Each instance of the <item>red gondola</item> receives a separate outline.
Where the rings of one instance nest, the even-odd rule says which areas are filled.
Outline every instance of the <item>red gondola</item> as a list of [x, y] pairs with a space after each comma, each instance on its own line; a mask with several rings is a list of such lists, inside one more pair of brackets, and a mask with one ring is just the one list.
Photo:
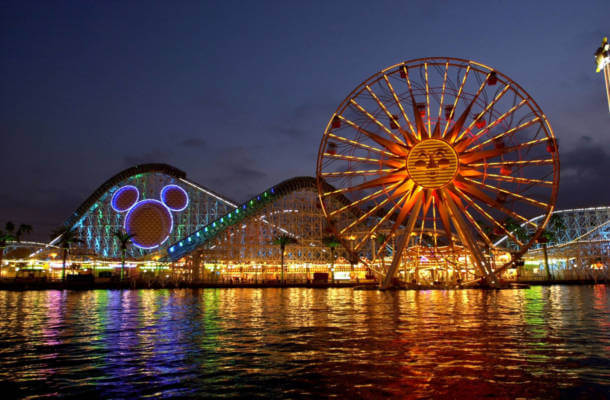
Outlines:
[[450, 105], [446, 105], [444, 108], [444, 115], [446, 120], [449, 120], [453, 107]]
[[491, 72], [488, 79], [488, 85], [492, 86], [496, 85], [498, 81], [496, 72], [494, 71], [495, 72]]
[[332, 127], [333, 129], [340, 128], [341, 126], [341, 119], [337, 116], [335, 116], [332, 121]]
[[506, 176], [510, 175], [512, 173], [512, 169], [511, 167], [507, 165], [503, 165], [500, 170], [500, 174]]
[[551, 153], [555, 153], [558, 149], [558, 144], [556, 139], [555, 138], [551, 138], [548, 143], [546, 149], [547, 147], [547, 152]]
[[328, 145], [327, 153], [333, 155], [335, 155], [337, 152], [337, 146], [335, 143], [331, 142]]
[[505, 147], [505, 145], [502, 139], [503, 138], [499, 138], [499, 139], [494, 140], [494, 146], [496, 149], [500, 149]]
[[398, 120], [398, 117], [396, 115], [392, 115], [392, 118], [390, 118], [390, 128], [393, 129], [398, 129], [399, 126], [398, 125], [396, 121]]

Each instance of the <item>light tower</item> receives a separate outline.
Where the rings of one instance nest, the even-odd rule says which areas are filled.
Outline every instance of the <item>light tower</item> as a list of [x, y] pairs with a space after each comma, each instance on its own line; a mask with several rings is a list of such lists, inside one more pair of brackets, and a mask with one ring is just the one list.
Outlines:
[[609, 113], [610, 111], [610, 45], [606, 36], [604, 38], [601, 45], [595, 53], [596, 72], [599, 72], [603, 70], [605, 82], [606, 89], [606, 93], [608, 101]]

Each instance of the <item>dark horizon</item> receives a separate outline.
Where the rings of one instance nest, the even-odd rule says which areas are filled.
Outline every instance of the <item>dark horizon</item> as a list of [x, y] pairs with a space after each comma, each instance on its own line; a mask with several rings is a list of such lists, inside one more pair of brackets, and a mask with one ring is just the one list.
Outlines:
[[2, 131], [0, 166], [5, 173], [0, 193], [0, 226], [9, 221], [32, 224], [35, 232], [27, 238], [44, 240], [107, 178], [138, 163], [164, 162], [186, 172], [187, 178], [239, 202], [289, 177], [314, 174], [319, 143], [331, 114], [352, 89], [379, 70], [404, 60], [433, 56], [448, 56], [476, 60], [499, 70], [521, 85], [544, 110], [558, 138], [562, 172], [557, 208], [610, 205], [610, 122], [601, 74], [595, 74], [593, 55], [603, 36], [610, 35], [610, 3], [601, 0], [578, 4], [572, 2], [476, 1], [466, 5], [384, 2], [373, 5], [367, 2], [315, 3], [297, 6], [280, 2], [251, 3], [181, 3], [170, 6], [160, 3], [107, 4], [91, 2], [69, 2], [54, 4], [43, 2], [5, 2], [0, 17], [0, 124]]

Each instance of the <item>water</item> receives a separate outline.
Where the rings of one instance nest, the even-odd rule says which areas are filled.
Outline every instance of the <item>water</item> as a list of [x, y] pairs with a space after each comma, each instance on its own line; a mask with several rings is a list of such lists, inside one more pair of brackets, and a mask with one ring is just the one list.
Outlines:
[[104, 398], [161, 397], [289, 398], [316, 397], [358, 398], [475, 398], [486, 397], [513, 398], [606, 398], [610, 392], [610, 285], [533, 287], [526, 290], [481, 291], [477, 290], [404, 292], [354, 291], [350, 289], [221, 289], [185, 290], [0, 292], [0, 393], [23, 397], [53, 396]]

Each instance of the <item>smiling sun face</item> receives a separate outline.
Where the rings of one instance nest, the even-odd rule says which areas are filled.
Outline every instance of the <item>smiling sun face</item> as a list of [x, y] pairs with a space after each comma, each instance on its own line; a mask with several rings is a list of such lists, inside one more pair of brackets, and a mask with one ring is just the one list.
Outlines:
[[407, 170], [410, 176], [415, 183], [427, 189], [434, 189], [439, 188], [452, 181], [456, 174], [458, 169], [458, 159], [457, 154], [453, 148], [445, 141], [436, 139], [427, 139], [420, 142], [412, 148], [407, 157]]

